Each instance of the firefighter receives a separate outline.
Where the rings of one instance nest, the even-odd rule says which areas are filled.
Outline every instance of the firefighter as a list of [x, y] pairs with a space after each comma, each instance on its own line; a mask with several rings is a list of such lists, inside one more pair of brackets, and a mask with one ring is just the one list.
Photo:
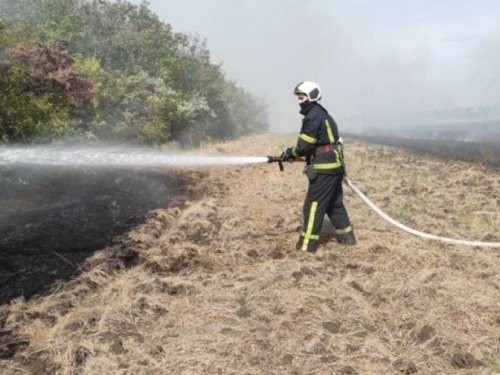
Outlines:
[[299, 239], [296, 246], [297, 250], [313, 253], [317, 251], [319, 236], [325, 214], [328, 216], [335, 230], [335, 236], [338, 242], [345, 245], [355, 245], [356, 241], [353, 229], [343, 202], [343, 195], [342, 184], [344, 173], [344, 166], [339, 142], [340, 138], [337, 125], [325, 108], [318, 103], [321, 98], [321, 90], [317, 83], [305, 81], [298, 84], [295, 88], [294, 93], [297, 97], [301, 109], [300, 113], [304, 116], [300, 133], [296, 146], [287, 148], [283, 152], [284, 160], [292, 160], [297, 157], [305, 157], [307, 163], [304, 171], [309, 180], [309, 185], [303, 208], [303, 224]]

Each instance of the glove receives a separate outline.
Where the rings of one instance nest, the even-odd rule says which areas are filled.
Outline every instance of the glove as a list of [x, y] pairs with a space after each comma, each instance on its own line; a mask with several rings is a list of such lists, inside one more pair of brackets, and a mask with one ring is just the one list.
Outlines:
[[294, 148], [293, 147], [289, 147], [289, 148], [284, 149], [282, 154], [281, 157], [282, 157], [284, 161], [288, 161], [292, 162], [295, 158], [296, 156], [293, 151]]

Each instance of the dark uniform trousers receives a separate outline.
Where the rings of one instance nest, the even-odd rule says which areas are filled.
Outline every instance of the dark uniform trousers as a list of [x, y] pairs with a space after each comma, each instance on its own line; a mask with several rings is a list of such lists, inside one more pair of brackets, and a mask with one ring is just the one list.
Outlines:
[[296, 248], [300, 250], [315, 253], [318, 246], [319, 235], [323, 222], [325, 214], [328, 216], [335, 230], [337, 237], [353, 231], [352, 227], [345, 207], [343, 203], [343, 191], [342, 187], [343, 173], [333, 174], [320, 174], [313, 181], [309, 180], [309, 186], [303, 208], [303, 228], [298, 242]]

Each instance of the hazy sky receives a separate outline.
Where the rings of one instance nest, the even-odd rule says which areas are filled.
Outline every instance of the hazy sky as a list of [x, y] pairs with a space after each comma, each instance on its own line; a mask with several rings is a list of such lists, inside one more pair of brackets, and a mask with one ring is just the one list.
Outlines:
[[323, 103], [335, 117], [362, 114], [390, 113], [500, 103], [500, 76], [497, 72], [500, 61], [500, 0], [226, 0], [150, 0], [150, 6], [163, 20], [171, 24], [175, 31], [200, 35], [206, 39], [214, 62], [222, 62], [227, 75], [253, 93], [266, 99], [270, 110], [272, 127], [276, 129], [295, 129], [300, 118], [295, 98], [291, 95], [294, 85], [303, 80], [315, 80], [323, 89]]

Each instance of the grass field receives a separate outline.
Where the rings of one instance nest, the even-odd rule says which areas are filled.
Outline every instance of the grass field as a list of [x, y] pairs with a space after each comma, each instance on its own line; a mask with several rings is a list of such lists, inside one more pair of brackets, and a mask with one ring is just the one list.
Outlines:
[[[455, 246], [423, 240], [399, 231], [374, 215], [352, 192], [345, 190], [345, 200], [358, 240], [358, 246], [344, 247], [331, 240], [331, 227], [325, 222], [318, 254], [313, 256], [293, 250], [301, 222], [302, 203], [307, 183], [300, 164], [287, 164], [281, 173], [275, 164], [212, 169], [198, 181], [196, 198], [179, 200], [174, 207], [152, 211], [141, 224], [81, 265], [81, 273], [70, 282], [57, 284], [50, 293], [27, 301], [20, 298], [0, 308], [0, 347], [4, 359], [0, 361], [0, 374], [297, 374], [446, 374], [500, 374], [500, 254], [498, 250]], [[489, 241], [500, 241], [500, 176], [481, 164], [437, 158], [390, 146], [348, 139], [345, 150], [350, 180], [387, 213], [411, 227], [442, 236]], [[295, 137], [264, 135], [208, 147], [199, 153], [215, 155], [274, 155], [295, 142]], [[138, 255], [138, 263], [131, 266], [123, 261], [128, 251]], [[3, 337], [8, 337], [15, 353], [7, 357]]]

